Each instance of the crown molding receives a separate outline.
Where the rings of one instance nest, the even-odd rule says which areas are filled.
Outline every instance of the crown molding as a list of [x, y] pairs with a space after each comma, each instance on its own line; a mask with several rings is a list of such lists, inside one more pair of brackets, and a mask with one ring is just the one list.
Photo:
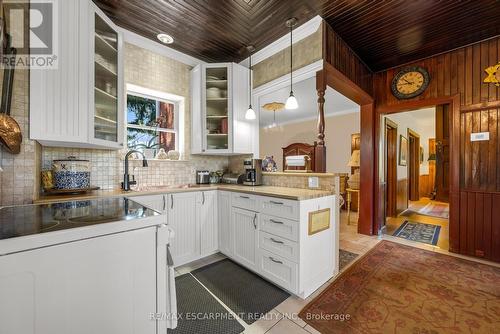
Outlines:
[[[361, 112], [359, 108], [354, 108], [336, 112], [325, 112], [325, 118], [332, 118], [341, 116], [349, 114], [357, 113]], [[318, 116], [316, 115], [314, 116], [305, 117], [289, 120], [287, 121], [279, 122], [278, 126], [284, 125], [293, 124], [310, 121], [317, 120]], [[265, 129], [268, 125], [264, 126], [260, 126], [260, 129]]]
[[134, 45], [158, 54], [175, 60], [185, 64], [193, 67], [200, 64], [204, 64], [205, 62], [159, 43], [139, 35], [135, 33], [120, 27], [118, 29], [121, 34], [122, 34], [124, 42]]
[[[286, 34], [269, 45], [260, 50], [256, 52], [252, 55], [252, 63], [253, 65], [257, 64], [290, 46], [290, 41], [289, 36], [290, 35]], [[319, 29], [321, 24], [324, 20], [318, 15], [293, 30], [293, 43], [295, 44], [301, 40], [313, 34]], [[239, 63], [248, 68], [248, 57]]]

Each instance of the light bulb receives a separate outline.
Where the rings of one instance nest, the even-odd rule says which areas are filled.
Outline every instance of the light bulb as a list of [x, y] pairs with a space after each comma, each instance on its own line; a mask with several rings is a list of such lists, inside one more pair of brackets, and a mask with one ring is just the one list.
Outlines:
[[248, 110], [246, 111], [245, 118], [248, 120], [254, 120], [256, 119], [256, 115], [254, 110], [253, 109], [251, 105], [250, 105]]
[[287, 110], [291, 110], [299, 108], [297, 100], [294, 95], [292, 90], [292, 92], [290, 92], [290, 95], [286, 101], [285, 107]]

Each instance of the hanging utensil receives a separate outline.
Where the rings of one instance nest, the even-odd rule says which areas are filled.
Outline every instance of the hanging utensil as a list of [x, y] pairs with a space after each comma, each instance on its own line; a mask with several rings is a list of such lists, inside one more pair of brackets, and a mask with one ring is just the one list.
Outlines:
[[[6, 67], [4, 70], [4, 74], [2, 92], [2, 97], [0, 109], [0, 144], [9, 152], [13, 154], [19, 154], [22, 141], [22, 135], [20, 127], [16, 120], [12, 117], [10, 115], [13, 87], [15, 65], [14, 61], [14, 65]], [[8, 44], [7, 53], [3, 56], [6, 57], [15, 58], [17, 53], [17, 49], [9, 47], [11, 38], [7, 34]]]

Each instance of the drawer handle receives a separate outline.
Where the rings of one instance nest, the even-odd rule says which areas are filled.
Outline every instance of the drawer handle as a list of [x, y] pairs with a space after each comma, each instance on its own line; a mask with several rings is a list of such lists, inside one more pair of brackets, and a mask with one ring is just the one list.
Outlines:
[[275, 240], [275, 239], [271, 237], [270, 240], [274, 242], [275, 243], [280, 244], [284, 244], [284, 242], [283, 241]]
[[270, 219], [270, 222], [275, 224], [279, 224], [283, 225], [284, 223], [280, 221], [277, 221], [273, 219]]
[[272, 201], [271, 199], [270, 203], [272, 204], [279, 205], [284, 205], [284, 203], [282, 202]]
[[240, 196], [240, 198], [247, 199], [251, 199], [247, 196]]
[[272, 257], [269, 257], [269, 259], [275, 263], [282, 264], [283, 264], [283, 262], [278, 260], [276, 260]]
[[163, 195], [163, 211], [167, 210], [166, 209], [166, 197], [167, 196]]
[[257, 229], [256, 218], [257, 220], [257, 214], [255, 214], [253, 220], [254, 229]]

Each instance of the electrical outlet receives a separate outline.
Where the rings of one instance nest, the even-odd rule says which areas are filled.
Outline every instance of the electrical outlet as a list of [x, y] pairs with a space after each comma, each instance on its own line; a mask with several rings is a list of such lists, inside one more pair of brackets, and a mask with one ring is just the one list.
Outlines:
[[318, 188], [319, 186], [319, 178], [317, 177], [309, 177], [308, 180], [309, 188]]

